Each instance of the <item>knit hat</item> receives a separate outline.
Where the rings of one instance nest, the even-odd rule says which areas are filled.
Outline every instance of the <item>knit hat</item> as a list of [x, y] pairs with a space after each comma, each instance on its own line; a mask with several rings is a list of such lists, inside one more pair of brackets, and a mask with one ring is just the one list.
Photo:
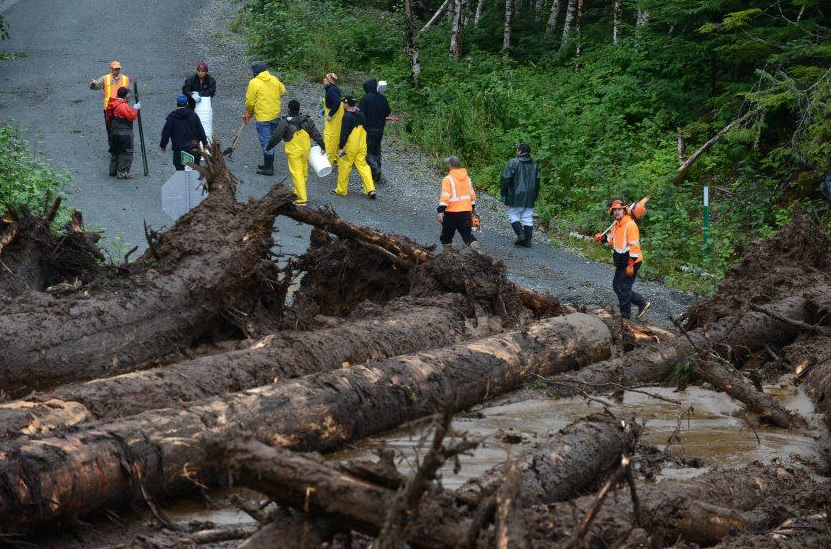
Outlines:
[[325, 75], [326, 76], [324, 77], [332, 83], [337, 83], [339, 80], [337, 75], [333, 72], [330, 72]]
[[117, 93], [117, 97], [120, 98], [126, 98], [129, 93], [130, 93], [130, 89], [122, 86], [118, 88]]
[[256, 76], [267, 69], [266, 62], [258, 60], [251, 63], [251, 69], [255, 77]]
[[456, 156], [451, 156], [444, 159], [446, 163], [450, 166], [454, 168], [458, 168], [461, 166], [460, 159]]
[[187, 106], [188, 102], [188, 100], [187, 96], [183, 94], [179, 94], [176, 101], [177, 107], [186, 106]]
[[112, 61], [110, 67], [111, 65], [111, 69], [117, 69], [115, 68], [121, 69], [122, 67], [119, 61]]
[[209, 70], [207, 63], [204, 61], [200, 61], [196, 66], [196, 70], [202, 70], [206, 72]]
[[348, 95], [343, 98], [343, 103], [344, 103], [350, 106], [355, 106], [356, 102], [354, 97]]
[[298, 114], [300, 109], [300, 105], [298, 101], [295, 99], [293, 99], [289, 101], [288, 106], [288, 111], [290, 115], [294, 115]]

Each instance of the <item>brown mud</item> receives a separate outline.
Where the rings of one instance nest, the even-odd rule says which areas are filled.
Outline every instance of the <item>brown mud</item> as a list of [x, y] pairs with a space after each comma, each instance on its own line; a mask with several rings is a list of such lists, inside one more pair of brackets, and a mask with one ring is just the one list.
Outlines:
[[[0, 449], [0, 502], [8, 512], [0, 521], [0, 544], [62, 548], [266, 547], [281, 538], [287, 547], [438, 547], [452, 539], [458, 547], [829, 547], [827, 450], [800, 461], [753, 463], [732, 469], [710, 465], [707, 473], [688, 479], [661, 479], [661, 468], [699, 460], [689, 448], [681, 455], [639, 439], [646, 418], [618, 408], [624, 392], [650, 389], [630, 386], [583, 389], [581, 395], [605, 411], [576, 418], [568, 426], [534, 441], [503, 430], [476, 441], [438, 417], [457, 407], [435, 397], [486, 400], [463, 369], [483, 369], [478, 382], [499, 385], [485, 374], [501, 352], [509, 366], [504, 379], [534, 381], [556, 404], [556, 360], [574, 369], [605, 358], [597, 351], [571, 358], [541, 337], [536, 312], [527, 308], [501, 263], [471, 253], [448, 252], [440, 256], [400, 237], [352, 226], [314, 228], [308, 252], [295, 261], [275, 256], [272, 229], [275, 217], [291, 211], [290, 196], [278, 190], [245, 205], [236, 202], [234, 180], [218, 156], [203, 173], [210, 196], [166, 233], [148, 233], [148, 252], [118, 267], [98, 263], [93, 238], [77, 224], [73, 237], [44, 244], [50, 217], [19, 213], [0, 228], [2, 322], [17, 354], [0, 364], [4, 445]], [[728, 273], [715, 296], [697, 301], [678, 322], [678, 342], [718, 322], [737, 325], [747, 313], [778, 314], [768, 307], [790, 297], [805, 301], [798, 318], [779, 318], [798, 334], [757, 350], [731, 348], [728, 330], [705, 351], [686, 356], [662, 382], [682, 387], [701, 383], [708, 362], [732, 369], [763, 395], [773, 383], [782, 388], [801, 386], [828, 423], [831, 385], [831, 297], [831, 251], [828, 239], [797, 211], [791, 224], [770, 239], [754, 244]], [[50, 476], [48, 464], [36, 465], [35, 448], [58, 447], [67, 455], [92, 440], [142, 441], [152, 455], [153, 428], [179, 424], [191, 415], [195, 418], [185, 432], [167, 431], [166, 452], [207, 441], [211, 475], [195, 475], [189, 492], [206, 502], [218, 495], [199, 482], [233, 481], [258, 491], [231, 498], [242, 511], [221, 525], [168, 518], [166, 492], [154, 484], [172, 471], [144, 480], [138, 454], [87, 450], [91, 461], [112, 459], [112, 486], [132, 485], [130, 502], [107, 493], [113, 503], [89, 515], [82, 506], [54, 521], [43, 519], [65, 502], [27, 500], [43, 512], [26, 511], [37, 532], [9, 513]], [[333, 393], [314, 406], [329, 405], [339, 392], [345, 403], [331, 419], [365, 418], [387, 429], [414, 417], [380, 421], [370, 413], [388, 399], [399, 409], [425, 402], [417, 417], [435, 416], [411, 467], [397, 471], [393, 450], [381, 449], [377, 463], [361, 460], [339, 463], [280, 449], [287, 466], [302, 458], [315, 468], [253, 470], [263, 440], [277, 440], [270, 424], [256, 423], [257, 413], [314, 418], [316, 408], [285, 404], [303, 393], [301, 379]], [[467, 483], [479, 483], [477, 490], [448, 488], [436, 481], [442, 469], [490, 438], [515, 446], [509, 459]], [[638, 327], [606, 317], [614, 337], [606, 352], [619, 356], [650, 345], [637, 338]], [[298, 483], [299, 499], [268, 504], [268, 480]], [[397, 388], [392, 399], [366, 385], [336, 381], [353, 374]], [[46, 324], [51, 333], [42, 341], [17, 341], [28, 323]], [[770, 416], [742, 405], [736, 415], [752, 431]], [[23, 383], [23, 370], [39, 371], [59, 363], [65, 371], [50, 378]], [[187, 471], [204, 462], [199, 447], [169, 462]], [[75, 364], [36, 352], [58, 342], [71, 350]], [[795, 420], [778, 432], [803, 436], [806, 428], [798, 410], [789, 410]], [[538, 357], [546, 374], [522, 378], [539, 365], [510, 362], [525, 354]], [[455, 387], [439, 368], [450, 356], [459, 369]], [[102, 329], [124, 340], [100, 352]], [[828, 436], [824, 427], [810, 427], [820, 449]], [[426, 525], [442, 525], [448, 536], [436, 541]], [[569, 353], [589, 345], [587, 337], [575, 335]], [[333, 443], [313, 442], [303, 449], [335, 449]], [[239, 442], [245, 427], [259, 442]], [[51, 482], [84, 482], [60, 473]], [[705, 389], [732, 391], [708, 379]], [[366, 505], [364, 516], [349, 516], [351, 511]], [[590, 443], [608, 440], [602, 451]]]

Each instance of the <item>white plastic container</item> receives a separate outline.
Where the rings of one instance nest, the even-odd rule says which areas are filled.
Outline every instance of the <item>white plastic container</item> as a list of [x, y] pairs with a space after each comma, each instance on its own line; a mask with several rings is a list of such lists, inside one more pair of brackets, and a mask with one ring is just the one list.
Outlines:
[[194, 112], [198, 115], [205, 131], [208, 142], [212, 143], [212, 112], [211, 97], [202, 97], [200, 102], [195, 104]]
[[378, 81], [377, 85], [376, 90], [378, 93], [382, 94], [386, 91], [387, 87], [387, 81], [383, 80], [382, 81]]
[[311, 148], [308, 160], [311, 169], [321, 178], [328, 176], [332, 171], [332, 167], [328, 159], [327, 155], [322, 152], [320, 146], [314, 144]]

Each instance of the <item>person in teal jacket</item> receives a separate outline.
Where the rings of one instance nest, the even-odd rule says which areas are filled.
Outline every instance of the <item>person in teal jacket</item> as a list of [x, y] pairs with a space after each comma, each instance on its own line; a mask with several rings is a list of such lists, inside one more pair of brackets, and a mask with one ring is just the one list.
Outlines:
[[501, 195], [505, 204], [509, 206], [508, 216], [512, 227], [517, 236], [514, 246], [531, 247], [533, 231], [533, 222], [534, 206], [540, 191], [540, 171], [530, 155], [531, 149], [528, 143], [520, 143], [517, 147], [515, 155], [506, 165], [501, 174]]

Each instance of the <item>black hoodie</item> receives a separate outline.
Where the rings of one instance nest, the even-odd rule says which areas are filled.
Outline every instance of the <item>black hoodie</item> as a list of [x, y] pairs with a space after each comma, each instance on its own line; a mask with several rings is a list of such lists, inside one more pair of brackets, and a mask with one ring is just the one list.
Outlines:
[[391, 115], [391, 111], [387, 100], [385, 96], [377, 92], [377, 79], [370, 79], [362, 85], [366, 94], [360, 101], [358, 107], [364, 113], [366, 120], [365, 125], [365, 129], [370, 133], [377, 131], [383, 132], [387, 116]]
[[171, 112], [167, 117], [161, 136], [160, 147], [165, 148], [170, 139], [174, 150], [184, 150], [189, 149], [194, 141], [198, 141], [207, 146], [207, 137], [198, 115], [193, 111], [187, 108], [181, 107]]

